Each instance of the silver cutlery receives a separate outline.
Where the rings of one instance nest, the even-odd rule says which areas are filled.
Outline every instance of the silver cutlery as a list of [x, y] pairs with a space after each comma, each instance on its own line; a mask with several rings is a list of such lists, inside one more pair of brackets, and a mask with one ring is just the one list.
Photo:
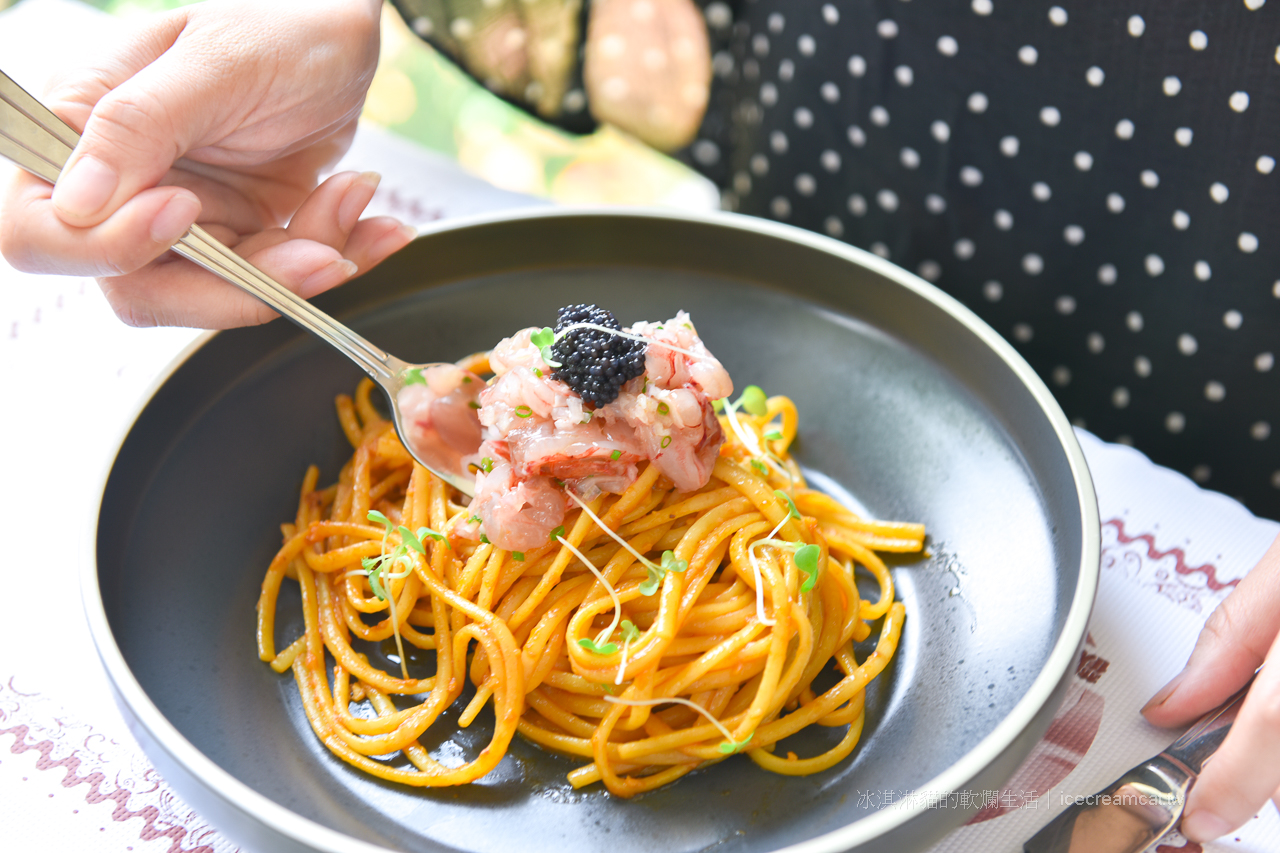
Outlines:
[[1159, 754], [1131, 769], [1110, 785], [1090, 797], [1081, 797], [1024, 844], [1024, 853], [1141, 853], [1177, 825], [1185, 807], [1187, 795], [1205, 764], [1222, 743], [1236, 718], [1242, 701], [1253, 683], [1252, 678], [1248, 685], [1190, 727], [1185, 734]]
[[[399, 400], [407, 380], [414, 383], [430, 368], [443, 366], [432, 364], [411, 364], [389, 354], [296, 295], [217, 240], [195, 224], [170, 249], [259, 299], [276, 311], [330, 344], [354, 361], [383, 389], [389, 400], [395, 425], [406, 447], [421, 464], [465, 494], [474, 494], [474, 477], [461, 469], [457, 461], [460, 454], [441, 451], [443, 442], [428, 440], [412, 441]], [[76, 132], [0, 70], [0, 155], [24, 170], [51, 183], [55, 183], [80, 137]]]

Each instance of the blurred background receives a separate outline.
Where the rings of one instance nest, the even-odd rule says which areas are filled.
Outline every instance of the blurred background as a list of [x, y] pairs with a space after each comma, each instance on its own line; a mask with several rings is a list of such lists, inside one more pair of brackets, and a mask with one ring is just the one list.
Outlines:
[[[390, 6], [383, 8], [381, 60], [361, 118], [459, 162], [464, 169], [501, 188], [563, 203], [660, 205], [697, 210], [718, 208], [718, 190], [702, 176], [608, 125], [587, 135], [574, 135], [541, 122], [497, 97], [412, 33]], [[198, 0], [84, 0], [87, 4], [121, 18], [178, 8]], [[0, 0], [0, 10], [20, 4], [23, 0]]]

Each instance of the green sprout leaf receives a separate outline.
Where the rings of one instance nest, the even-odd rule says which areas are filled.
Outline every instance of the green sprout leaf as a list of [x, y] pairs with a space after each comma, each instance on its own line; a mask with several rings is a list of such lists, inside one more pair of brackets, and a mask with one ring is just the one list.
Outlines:
[[410, 529], [402, 525], [398, 529], [404, 543], [419, 553], [425, 555], [425, 548], [419, 537], [413, 533]]
[[555, 542], [565, 535], [565, 527], [561, 525], [555, 528], [550, 534], [549, 541]]
[[[440, 541], [447, 541], [444, 535], [436, 531], [426, 527], [420, 527], [415, 534], [421, 539], [428, 536], [433, 539]], [[476, 522], [481, 520], [477, 517], [475, 517]]]
[[419, 384], [426, 385], [427, 383], [420, 368], [413, 368], [405, 371], [402, 375], [404, 385], [407, 386]]
[[799, 520], [801, 516], [792, 498], [781, 490], [775, 490], [774, 494], [787, 505], [790, 517]]
[[539, 348], [541, 359], [547, 364], [552, 367], [561, 367], [560, 363], [555, 361], [551, 348], [555, 341], [555, 335], [552, 329], [548, 327], [545, 327], [539, 331], [532, 334], [530, 339], [532, 344]]
[[754, 732], [742, 741], [726, 741], [719, 744], [718, 749], [722, 754], [728, 755], [736, 753], [746, 746], [753, 738]]
[[640, 584], [639, 589], [642, 595], [648, 596], [654, 594], [659, 588], [667, 572], [683, 573], [688, 567], [687, 561], [677, 559], [673, 551], [667, 549], [662, 556], [661, 565], [656, 565], [651, 562], [647, 563], [648, 579]]
[[749, 385], [744, 390], [738, 401], [738, 406], [752, 415], [763, 416], [767, 413], [767, 404], [765, 394], [759, 386]]
[[386, 516], [380, 512], [375, 510], [372, 510], [367, 513], [367, 519], [372, 522], [379, 523], [385, 526], [388, 533], [392, 530], [394, 526]]
[[648, 596], [654, 594], [658, 589], [665, 574], [659, 567], [652, 565], [647, 566], [648, 575], [648, 579], [640, 584], [639, 589], [642, 595]]
[[611, 655], [617, 652], [617, 645], [611, 642], [600, 645], [588, 638], [582, 638], [577, 641], [578, 645], [597, 655]]
[[807, 576], [801, 587], [801, 592], [808, 592], [812, 590], [816, 583], [818, 572], [818, 560], [820, 552], [819, 546], [814, 544], [808, 544], [795, 549], [794, 560], [797, 568]]
[[661, 570], [682, 573], [686, 571], [688, 567], [687, 561], [677, 559], [673, 551], [667, 550], [662, 554]]
[[622, 638], [625, 643], [635, 642], [641, 635], [641, 630], [629, 620], [624, 619], [621, 623]]
[[750, 465], [762, 475], [767, 475], [768, 471], [767, 466], [759, 460], [754, 458], [750, 460]]
[[780, 440], [784, 437], [780, 430], [774, 429], [764, 434], [764, 438], [768, 440]]

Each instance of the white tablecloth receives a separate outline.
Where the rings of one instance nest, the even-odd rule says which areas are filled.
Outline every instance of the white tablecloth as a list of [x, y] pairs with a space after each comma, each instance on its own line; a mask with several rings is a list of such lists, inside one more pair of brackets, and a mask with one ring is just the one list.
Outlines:
[[[87, 549], [95, 486], [133, 409], [161, 368], [199, 333], [181, 329], [130, 329], [116, 321], [92, 280], [23, 275], [0, 262], [0, 385], [5, 395], [0, 445], [8, 448], [0, 497], [0, 540], [9, 545], [0, 567], [8, 593], [0, 599], [0, 838], [5, 849], [134, 851], [231, 850], [235, 847], [174, 796], [139, 751], [114, 705], [82, 617], [77, 577]], [[1095, 480], [1103, 524], [1102, 578], [1096, 608], [1072, 689], [1050, 732], [1012, 781], [1000, 791], [980, 792], [982, 812], [936, 847], [938, 853], [1021, 851], [1021, 842], [1063, 807], [1064, 797], [1090, 794], [1174, 738], [1145, 724], [1137, 711], [1154, 691], [1180, 669], [1207, 614], [1264, 552], [1280, 525], [1255, 518], [1237, 503], [1150, 463], [1141, 453], [1078, 433]], [[444, 217], [533, 202], [478, 184], [449, 163], [372, 128], [363, 128], [344, 166], [384, 173], [372, 212], [390, 212], [419, 226]], [[34, 90], [61, 58], [90, 43], [92, 27], [67, 27], [68, 20], [85, 21], [85, 9], [61, 0], [30, 0], [0, 15], [0, 59], [11, 75]], [[1280, 851], [1280, 819], [1270, 804], [1236, 835], [1204, 850]], [[30, 48], [49, 26], [59, 26], [61, 51]], [[1163, 841], [1160, 851], [1202, 849], [1175, 836]], [[902, 798], [907, 792], [857, 791], [859, 798]]]

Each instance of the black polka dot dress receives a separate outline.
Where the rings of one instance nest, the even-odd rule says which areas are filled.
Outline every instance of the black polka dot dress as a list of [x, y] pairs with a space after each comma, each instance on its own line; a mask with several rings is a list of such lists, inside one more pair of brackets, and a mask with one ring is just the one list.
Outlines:
[[[1070, 419], [1105, 439], [1134, 445], [1155, 460], [1242, 501], [1259, 515], [1280, 519], [1280, 172], [1280, 0], [695, 0], [705, 17], [714, 73], [707, 112], [697, 137], [679, 156], [722, 187], [724, 207], [822, 232], [874, 252], [922, 276], [965, 303], [1014, 344], [1055, 393]], [[415, 30], [470, 68], [467, 51], [447, 40], [474, 30], [473, 20], [514, 0], [395, 0]], [[574, 68], [553, 121], [573, 130], [591, 129], [590, 108]], [[582, 16], [574, 38], [585, 38], [591, 4], [565, 0], [561, 13]], [[653, 18], [653, 0], [630, 0], [637, 20]], [[471, 72], [500, 94], [492, 73]]]
[[884, 256], [958, 297], [1013, 343], [1052, 388], [1070, 419], [1108, 440], [1133, 444], [1157, 461], [1240, 500], [1260, 515], [1280, 517], [1280, 216], [1280, 0], [1040, 3], [1023, 0], [888, 0], [832, 3], [809, 0], [704, 3], [715, 52], [715, 74], [709, 118], [685, 158], [721, 183], [726, 207], [825, 233]]

